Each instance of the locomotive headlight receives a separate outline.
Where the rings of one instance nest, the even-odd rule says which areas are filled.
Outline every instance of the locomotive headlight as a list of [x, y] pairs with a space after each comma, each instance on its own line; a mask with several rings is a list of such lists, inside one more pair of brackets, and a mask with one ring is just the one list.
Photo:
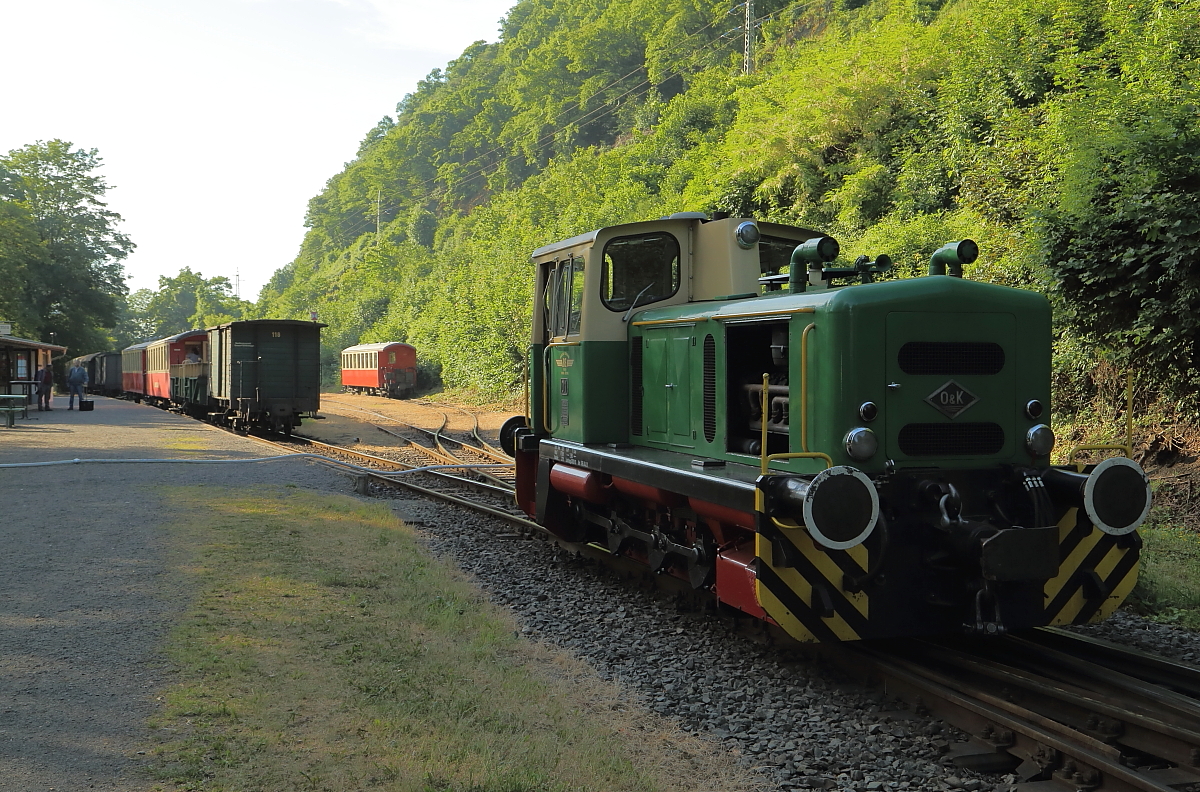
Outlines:
[[879, 444], [877, 437], [873, 431], [864, 427], [859, 427], [849, 431], [845, 438], [845, 446], [847, 454], [852, 458], [861, 461], [868, 460], [877, 453]]
[[1044, 424], [1038, 424], [1028, 430], [1025, 440], [1027, 449], [1032, 456], [1039, 457], [1048, 456], [1054, 447], [1056, 439], [1050, 427]]
[[1040, 400], [1034, 399], [1028, 402], [1025, 406], [1025, 413], [1028, 419], [1035, 420], [1040, 418], [1044, 411], [1044, 405]]
[[739, 224], [735, 231], [735, 239], [740, 247], [748, 250], [754, 247], [761, 240], [761, 232], [754, 222], [746, 221]]
[[859, 417], [864, 421], [869, 422], [873, 421], [878, 415], [878, 407], [874, 402], [868, 401], [859, 406], [858, 413]]

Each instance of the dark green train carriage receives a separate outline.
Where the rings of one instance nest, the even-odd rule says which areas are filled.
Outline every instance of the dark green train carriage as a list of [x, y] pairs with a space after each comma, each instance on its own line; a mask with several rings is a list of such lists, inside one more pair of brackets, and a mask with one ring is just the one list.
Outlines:
[[256, 427], [287, 434], [300, 425], [302, 413], [317, 412], [320, 404], [320, 329], [326, 325], [315, 322], [292, 320], [249, 320], [231, 322], [208, 330], [206, 385], [208, 394], [207, 409], [219, 421], [237, 429]]
[[1121, 457], [1084, 470], [1051, 466], [1050, 391], [1051, 313], [1041, 294], [962, 279], [962, 267], [978, 253], [970, 240], [949, 244], [932, 257], [930, 277], [879, 281], [886, 256], [836, 267], [837, 242], [807, 228], [685, 213], [653, 221], [604, 228], [539, 249], [530, 362], [530, 415], [508, 424], [502, 438], [518, 459], [518, 502], [530, 515], [566, 541], [592, 543], [712, 591], [720, 601], [781, 626], [799, 640], [838, 640], [970, 630], [984, 632], [1102, 619], [1122, 601], [1136, 581], [1140, 525], [1150, 507], [1148, 481], [1136, 463]]

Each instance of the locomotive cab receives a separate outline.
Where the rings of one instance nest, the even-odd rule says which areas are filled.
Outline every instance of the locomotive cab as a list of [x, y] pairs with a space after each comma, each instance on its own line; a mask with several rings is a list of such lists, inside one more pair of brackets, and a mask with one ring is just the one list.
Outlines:
[[535, 250], [536, 284], [530, 363], [530, 415], [509, 424], [501, 438], [518, 461], [518, 504], [564, 541], [593, 543], [712, 591], [721, 602], [777, 624], [800, 640], [836, 640], [959, 631], [999, 632], [1020, 627], [1094, 620], [1110, 614], [1136, 581], [1137, 528], [1149, 507], [1149, 484], [1130, 460], [1081, 472], [1050, 467], [1050, 307], [1043, 295], [961, 278], [978, 249], [966, 239], [934, 253], [929, 277], [880, 280], [886, 255], [835, 268], [839, 245], [816, 231], [737, 218], [685, 214], [602, 229]]

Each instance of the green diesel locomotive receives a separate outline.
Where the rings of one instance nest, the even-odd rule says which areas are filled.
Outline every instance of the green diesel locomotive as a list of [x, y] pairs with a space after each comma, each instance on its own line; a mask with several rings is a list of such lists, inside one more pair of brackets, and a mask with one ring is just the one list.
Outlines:
[[880, 280], [887, 256], [837, 267], [838, 243], [812, 230], [746, 219], [681, 213], [656, 220], [600, 229], [537, 249], [528, 415], [506, 423], [501, 440], [517, 461], [519, 506], [565, 542], [590, 543], [711, 591], [720, 602], [778, 625], [800, 641], [830, 641], [963, 631], [994, 633], [1039, 625], [1081, 623], [1106, 618], [1136, 581], [1140, 540], [1136, 531], [1150, 508], [1149, 482], [1138, 465], [1123, 455], [1085, 468], [1050, 465], [1051, 310], [1041, 294], [963, 279], [962, 270], [979, 252], [970, 239], [949, 244], [933, 254], [928, 277]]

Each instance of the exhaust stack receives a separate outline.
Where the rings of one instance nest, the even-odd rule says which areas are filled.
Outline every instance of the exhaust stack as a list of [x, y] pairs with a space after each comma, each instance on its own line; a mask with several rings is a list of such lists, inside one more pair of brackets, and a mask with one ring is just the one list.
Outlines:
[[963, 278], [962, 266], [973, 262], [977, 259], [979, 252], [978, 244], [970, 239], [964, 239], [960, 241], [947, 243], [932, 254], [929, 269], [929, 275], [948, 275], [952, 277]]

